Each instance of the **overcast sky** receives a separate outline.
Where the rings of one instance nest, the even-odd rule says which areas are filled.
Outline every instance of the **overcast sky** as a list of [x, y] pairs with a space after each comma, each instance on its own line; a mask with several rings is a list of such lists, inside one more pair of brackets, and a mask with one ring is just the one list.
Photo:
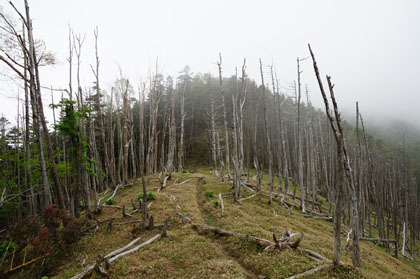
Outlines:
[[[160, 70], [166, 74], [174, 75], [187, 64], [195, 72], [210, 72], [216, 75], [218, 54], [222, 52], [224, 76], [234, 75], [235, 66], [240, 67], [245, 56], [247, 60], [248, 73], [259, 82], [258, 61], [260, 57], [266, 65], [274, 64], [283, 86], [296, 79], [296, 57], [308, 57], [307, 43], [311, 43], [323, 77], [327, 73], [333, 77], [339, 106], [347, 111], [353, 110], [358, 100], [366, 120], [384, 117], [410, 118], [410, 122], [420, 123], [420, 114], [417, 109], [420, 103], [420, 0], [373, 0], [341, 1], [337, 0], [275, 1], [246, 1], [154, 0], [143, 1], [71, 0], [36, 0], [30, 2], [35, 37], [44, 41], [48, 49], [56, 54], [59, 63], [42, 71], [41, 81], [42, 85], [64, 88], [68, 86], [68, 25], [77, 33], [87, 34], [82, 52], [82, 83], [90, 87], [94, 79], [89, 65], [94, 63], [94, 27], [99, 26], [99, 45], [101, 86], [107, 88], [118, 75], [118, 67], [135, 84], [147, 75], [149, 67], [154, 65], [158, 56]], [[9, 118], [14, 118], [14, 103], [11, 97], [16, 96], [17, 90], [3, 75], [0, 79], [0, 110]], [[311, 62], [302, 62], [303, 82], [308, 84], [313, 103], [318, 107], [322, 105]], [[13, 14], [6, 0], [0, 0], [0, 4], [9, 14]], [[15, 0], [16, 6], [22, 7], [23, 0]], [[5, 72], [5, 65], [0, 65], [0, 71]], [[50, 100], [50, 96], [45, 96], [46, 102]], [[44, 91], [44, 96], [51, 93]]]

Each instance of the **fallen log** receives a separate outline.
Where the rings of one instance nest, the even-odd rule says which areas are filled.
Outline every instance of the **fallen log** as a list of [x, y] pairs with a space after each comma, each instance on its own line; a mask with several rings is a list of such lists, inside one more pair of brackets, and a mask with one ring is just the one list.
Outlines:
[[311, 275], [328, 267], [329, 267], [329, 264], [326, 264], [322, 265], [307, 271], [290, 277], [287, 278], [289, 279], [295, 279], [305, 277]]
[[246, 235], [239, 233], [230, 231], [220, 228], [198, 223], [192, 223], [194, 228], [200, 228], [205, 231], [209, 231], [215, 234], [223, 236], [235, 236], [243, 238], [250, 239], [256, 242], [260, 246], [267, 250], [271, 248], [276, 248], [282, 250], [286, 248], [291, 249], [296, 249], [300, 243], [303, 237], [303, 232], [300, 236], [295, 242], [290, 242], [290, 236], [283, 236], [279, 241], [273, 232], [273, 236], [274, 242], [264, 239], [248, 235], [247, 233]]
[[256, 196], [256, 194], [252, 194], [254, 195], [251, 195], [247, 197], [240, 199], [239, 200], [240, 202], [246, 200], [250, 199]]
[[326, 261], [330, 262], [331, 261], [318, 253], [315, 252], [311, 250], [306, 248], [298, 247], [297, 249], [303, 252], [304, 252], [310, 256], [314, 258], [318, 259], [322, 261]]
[[[104, 257], [103, 256], [102, 261], [107, 260], [111, 257], [112, 257], [126, 250], [138, 242], [141, 238], [141, 237], [135, 239], [128, 244], [108, 254]], [[93, 264], [92, 264], [86, 267], [84, 271], [70, 278], [73, 279], [80, 279], [85, 278], [90, 275], [95, 268], [97, 264], [97, 263]]]
[[156, 235], [147, 241], [137, 246], [136, 247], [126, 251], [114, 256], [113, 257], [109, 259], [109, 263], [111, 263], [118, 259], [119, 258], [129, 254], [133, 253], [137, 251], [142, 247], [152, 243], [153, 242], [160, 236], [162, 235], [160, 234], [158, 234]]
[[[107, 266], [111, 264], [119, 258], [138, 251], [142, 247], [148, 245], [155, 241], [162, 234], [158, 234], [153, 237], [147, 241], [129, 250], [127, 250], [139, 241], [140, 237], [135, 239], [125, 246], [114, 251], [110, 253], [96, 262], [95, 264], [92, 264], [86, 267], [84, 271], [70, 278], [72, 279], [82, 279], [90, 277], [95, 270], [100, 270], [102, 269], [101, 265], [105, 262]], [[102, 270], [101, 273], [105, 273]]]
[[395, 243], [397, 241], [394, 239], [385, 239], [375, 238], [371, 238], [361, 237], [360, 240], [364, 241], [379, 242], [391, 242]]

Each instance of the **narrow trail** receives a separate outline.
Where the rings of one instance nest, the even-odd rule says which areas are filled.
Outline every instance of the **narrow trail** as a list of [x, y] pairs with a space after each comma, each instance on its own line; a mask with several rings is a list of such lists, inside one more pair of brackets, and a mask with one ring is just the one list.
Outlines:
[[[205, 235], [206, 240], [213, 244], [224, 256], [226, 259], [231, 261], [235, 263], [243, 272], [247, 277], [248, 278], [266, 278], [260, 276], [248, 267], [244, 265], [241, 261], [234, 257], [220, 244], [212, 238], [207, 235]], [[202, 192], [200, 188], [203, 182], [201, 181], [204, 179], [199, 179], [197, 180], [195, 192], [196, 190], [196, 199], [195, 199], [197, 207], [200, 210], [201, 214], [201, 219], [204, 221], [205, 212], [203, 207], [201, 203], [199, 202], [201, 193]], [[207, 176], [204, 178], [213, 179], [215, 178], [208, 176]]]

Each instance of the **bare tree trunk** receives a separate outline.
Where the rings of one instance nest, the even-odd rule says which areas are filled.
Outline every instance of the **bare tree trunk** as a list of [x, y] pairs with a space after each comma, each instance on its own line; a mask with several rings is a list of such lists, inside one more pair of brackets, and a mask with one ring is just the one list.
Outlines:
[[167, 169], [168, 167], [169, 179], [170, 177], [171, 179], [172, 173], [175, 169], [174, 162], [175, 149], [176, 141], [176, 129], [175, 108], [175, 93], [174, 93], [172, 88], [170, 88], [170, 97], [169, 95], [170, 101], [170, 109], [171, 111], [170, 118], [169, 137], [168, 154]]
[[32, 27], [32, 21], [29, 14], [29, 9], [28, 2], [29, 1], [25, 0], [26, 20], [26, 24], [28, 33], [29, 55], [29, 61], [30, 85], [30, 89], [36, 97], [37, 101], [39, 117], [40, 117], [43, 132], [48, 155], [51, 162], [52, 163], [50, 169], [53, 179], [57, 194], [57, 200], [60, 208], [65, 209], [64, 199], [61, 185], [55, 165], [55, 160], [48, 129], [45, 118], [43, 108], [40, 87], [38, 67], [36, 60], [36, 56], [35, 51]]
[[145, 88], [145, 84], [141, 90], [139, 87], [139, 163], [140, 175], [144, 176], [144, 107], [145, 99], [144, 101], [145, 96], [144, 94]]
[[213, 169], [213, 174], [217, 176], [218, 176], [217, 167], [217, 159], [216, 150], [217, 152], [216, 145], [216, 135], [215, 118], [214, 105], [214, 101], [213, 94], [211, 86], [211, 78], [209, 78], [208, 83], [208, 90], [210, 97], [210, 104], [211, 130], [211, 143], [212, 149]]
[[232, 159], [234, 167], [234, 198], [235, 202], [239, 201], [241, 193], [241, 181], [243, 166], [244, 155], [243, 148], [243, 107], [245, 103], [246, 97], [246, 75], [245, 71], [246, 63], [245, 59], [242, 68], [241, 88], [239, 91], [239, 81], [236, 73], [237, 88], [236, 93], [232, 93], [233, 119], [233, 130], [232, 134], [233, 138], [233, 155]]
[[[315, 59], [314, 55], [309, 45], [308, 44], [310, 53], [312, 57], [315, 72], [326, 109], [326, 113], [330, 121], [331, 127], [335, 135], [337, 146], [338, 175], [337, 184], [344, 185], [342, 177], [343, 170], [344, 169], [350, 189], [351, 209], [353, 236], [353, 253], [352, 262], [355, 267], [360, 267], [360, 257], [358, 219], [357, 199], [353, 181], [353, 177], [351, 172], [350, 163], [344, 139], [344, 136], [337, 104], [334, 96], [333, 87], [330, 77], [328, 75], [327, 78], [328, 85], [330, 92], [330, 96], [333, 103], [336, 122], [332, 116], [331, 117], [328, 101], [319, 75], [319, 71]], [[336, 192], [336, 208], [334, 216], [334, 256], [333, 261], [334, 265], [338, 265], [340, 260], [340, 225], [341, 219], [336, 217], [340, 214], [342, 208], [340, 192]], [[340, 191], [344, 188], [339, 186], [335, 189]]]
[[219, 61], [217, 62], [219, 74], [219, 81], [220, 91], [222, 99], [222, 103], [224, 122], [225, 142], [225, 146], [226, 164], [226, 168], [228, 177], [230, 177], [230, 160], [229, 145], [229, 141], [227, 124], [227, 120], [225, 104], [225, 99], [223, 87], [222, 72], [222, 66], [221, 68], [222, 62], [222, 58], [220, 52], [219, 55]]
[[104, 160], [106, 180], [105, 181], [106, 187], [108, 187], [110, 180], [110, 176], [112, 176], [111, 166], [110, 161], [107, 140], [105, 133], [104, 122], [102, 114], [102, 108], [100, 100], [101, 100], [101, 90], [99, 80], [99, 68], [100, 62], [98, 52], [98, 27], [96, 27], [94, 31], [95, 41], [95, 48], [96, 66], [95, 71], [92, 66], [92, 71], [94, 75], [96, 80], [95, 84], [96, 92], [95, 100], [97, 109], [97, 114], [101, 132], [101, 142], [104, 153]]
[[300, 76], [302, 72], [301, 70], [300, 72], [300, 63], [301, 59], [297, 58], [297, 71], [298, 75], [297, 94], [298, 94], [297, 99], [297, 153], [298, 175], [300, 188], [301, 192], [301, 204], [302, 212], [305, 212], [305, 187], [303, 179], [303, 167], [302, 156], [303, 158], [302, 151], [302, 147], [301, 124], [301, 114], [300, 110], [301, 100], [301, 87]]
[[108, 121], [109, 139], [110, 139], [109, 144], [110, 156], [109, 167], [110, 179], [111, 183], [115, 186], [116, 182], [116, 176], [115, 169], [116, 171], [115, 165], [115, 161], [114, 148], [115, 150], [114, 141], [114, 128], [112, 122], [112, 111], [113, 103], [114, 89], [112, 86], [111, 91], [111, 95], [109, 107], [109, 113], [108, 111], [109, 117]]
[[183, 171], [184, 161], [183, 163], [184, 149], [184, 126], [185, 114], [184, 110], [185, 102], [185, 94], [187, 85], [187, 81], [184, 81], [184, 85], [182, 91], [181, 90], [180, 111], [181, 109], [180, 115], [181, 119], [180, 128], [180, 137], [178, 155], [178, 171], [181, 172]]
[[129, 130], [128, 125], [129, 127], [128, 112], [129, 108], [128, 99], [128, 95], [129, 81], [127, 78], [125, 90], [123, 94], [123, 135], [124, 133], [123, 140], [124, 151], [123, 164], [123, 183], [126, 184], [128, 183], [128, 166], [129, 168], [128, 159], [129, 147], [128, 136]]
[[272, 201], [273, 183], [274, 185], [273, 178], [273, 169], [272, 171], [273, 163], [273, 157], [271, 147], [271, 143], [268, 124], [267, 103], [267, 99], [265, 89], [264, 77], [262, 67], [262, 63], [260, 58], [260, 70], [262, 85], [264, 112], [264, 123], [266, 135], [267, 144], [267, 148], [269, 159], [269, 180], [270, 190], [269, 199], [269, 203], [273, 202]]

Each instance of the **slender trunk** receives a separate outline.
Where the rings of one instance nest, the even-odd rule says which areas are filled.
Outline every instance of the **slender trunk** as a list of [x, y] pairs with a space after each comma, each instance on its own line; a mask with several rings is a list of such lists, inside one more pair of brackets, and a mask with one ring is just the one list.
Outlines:
[[226, 168], [228, 177], [230, 177], [230, 160], [229, 145], [229, 141], [227, 124], [227, 120], [225, 104], [225, 95], [223, 87], [222, 72], [222, 66], [221, 68], [222, 62], [222, 58], [220, 52], [219, 55], [219, 61], [217, 62], [219, 74], [219, 82], [220, 92], [222, 99], [222, 103], [224, 122], [225, 142], [225, 146], [226, 164]]
[[29, 1], [25, 0], [25, 5], [27, 25], [28, 36], [29, 50], [29, 59], [30, 85], [30, 89], [34, 94], [37, 98], [38, 110], [43, 130], [45, 143], [47, 148], [47, 152], [51, 163], [50, 169], [53, 179], [55, 187], [57, 194], [57, 200], [60, 208], [65, 209], [64, 199], [61, 185], [56, 168], [54, 155], [52, 147], [49, 133], [44, 114], [42, 101], [40, 87], [38, 67], [36, 60], [36, 56], [35, 52], [34, 41], [32, 31], [32, 21], [29, 14], [29, 9], [28, 2]]

